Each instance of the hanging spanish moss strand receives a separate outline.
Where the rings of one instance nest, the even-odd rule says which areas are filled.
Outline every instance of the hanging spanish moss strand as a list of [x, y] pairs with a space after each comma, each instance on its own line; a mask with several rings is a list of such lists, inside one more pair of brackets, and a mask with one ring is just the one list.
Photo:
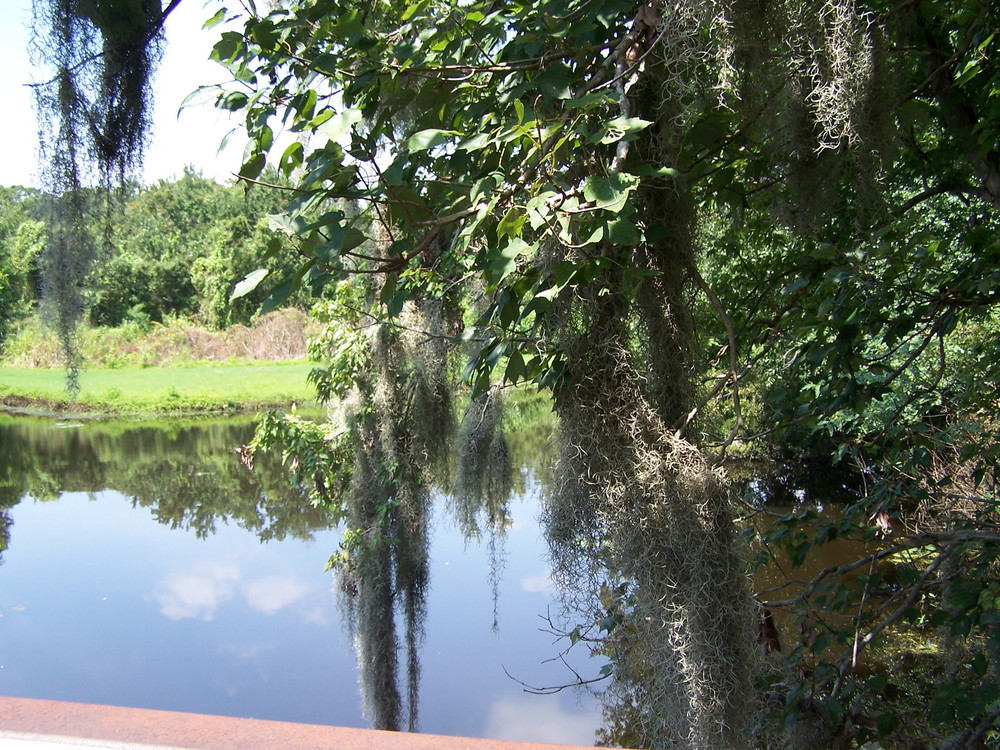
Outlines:
[[[383, 473], [390, 478], [394, 495], [388, 514], [393, 551], [396, 596], [400, 598], [405, 635], [407, 680], [407, 730], [416, 732], [418, 725], [420, 666], [419, 652], [423, 641], [429, 573], [429, 538], [430, 490], [427, 481], [427, 455], [440, 455], [428, 428], [415, 418], [415, 409], [407, 406], [417, 404], [417, 394], [431, 389], [419, 368], [411, 368], [412, 358], [406, 355], [412, 352], [397, 332], [382, 324], [375, 336], [372, 355], [377, 369], [373, 415], [378, 422], [383, 460]], [[418, 445], [425, 447], [428, 453], [414, 451]]]
[[488, 538], [488, 550], [490, 561], [489, 578], [493, 604], [493, 630], [499, 629], [498, 603], [499, 599], [499, 585], [505, 561], [504, 541], [506, 530], [510, 526], [509, 500], [513, 490], [513, 468], [508, 444], [503, 429], [503, 400], [499, 390], [491, 387], [471, 399], [460, 425], [457, 442], [457, 472], [454, 492], [452, 498], [452, 511], [460, 529], [467, 540], [480, 539], [484, 528]]
[[[821, 0], [805, 3], [780, 0], [727, 0], [716, 4], [714, 26], [719, 32], [714, 49], [706, 51], [719, 61], [720, 78], [716, 86], [723, 103], [739, 112], [750, 137], [757, 133], [777, 134], [767, 159], [781, 166], [788, 188], [780, 193], [787, 223], [804, 234], [820, 226], [823, 220], [846, 209], [860, 221], [875, 221], [885, 210], [883, 192], [879, 190], [883, 164], [892, 157], [893, 137], [892, 108], [884, 105], [898, 94], [886, 58], [884, 33], [872, 15], [861, 11], [853, 0]], [[847, 208], [837, 191], [838, 177], [849, 174], [858, 191]]]
[[470, 400], [462, 420], [457, 439], [457, 466], [455, 491], [452, 500], [453, 512], [461, 530], [467, 538], [479, 538], [484, 522], [486, 527], [501, 530], [508, 514], [507, 505], [513, 486], [513, 469], [508, 445], [503, 430], [503, 408], [502, 397], [497, 389], [487, 389]]
[[[617, 612], [622, 621], [609, 633], [605, 648], [614, 654], [615, 680], [603, 696], [609, 721], [626, 709], [641, 707], [631, 721], [641, 740], [651, 747], [745, 748], [753, 720], [750, 609], [725, 487], [697, 448], [676, 437], [659, 416], [656, 404], [643, 390], [634, 354], [616, 342], [625, 341], [626, 308], [611, 295], [590, 299], [578, 328], [565, 343], [575, 380], [558, 398], [560, 454], [557, 485], [549, 498], [544, 518], [549, 537], [553, 576], [571, 612]], [[626, 584], [620, 596], [608, 596], [622, 581]], [[636, 690], [644, 699], [633, 705]]]
[[[371, 371], [361, 386], [367, 395], [359, 398], [351, 415], [356, 453], [354, 473], [346, 502], [348, 527], [358, 535], [339, 571], [340, 588], [354, 639], [363, 701], [366, 714], [376, 729], [417, 731], [418, 720], [420, 667], [419, 650], [423, 640], [429, 572], [428, 539], [430, 493], [422, 463], [411, 452], [416, 442], [411, 408], [416, 387], [399, 332], [385, 324], [370, 328]], [[407, 685], [405, 705], [399, 681], [397, 611], [403, 617]]]
[[[391, 500], [392, 490], [380, 476], [380, 452], [373, 441], [371, 451], [357, 451], [348, 504], [348, 526], [361, 533], [350, 555], [337, 571], [345, 622], [353, 640], [358, 667], [363, 711], [376, 729], [395, 731], [401, 730], [403, 706], [398, 677], [398, 640], [395, 617], [393, 563], [388, 516], [383, 510]], [[357, 426], [362, 440], [374, 440], [375, 426], [367, 419]]]
[[[448, 471], [450, 443], [454, 433], [452, 395], [447, 376], [448, 351], [444, 344], [441, 300], [431, 299], [405, 305], [400, 317], [402, 325], [385, 322], [366, 327], [369, 361], [343, 418], [353, 437], [356, 456], [353, 478], [346, 501], [349, 528], [357, 535], [338, 571], [344, 603], [353, 632], [365, 711], [377, 729], [417, 731], [419, 714], [420, 650], [423, 642], [429, 575], [429, 529], [432, 485]], [[399, 685], [399, 650], [405, 648], [406, 691]], [[373, 279], [367, 292], [370, 303], [379, 297], [378, 279]], [[401, 617], [404, 636], [401, 645], [396, 626], [396, 615]]]
[[[545, 517], [553, 572], [571, 625], [599, 615], [603, 656], [610, 657], [615, 679], [603, 694], [607, 727], [628, 732], [609, 740], [653, 748], [728, 749], [754, 746], [759, 727], [752, 687], [759, 668], [752, 647], [753, 605], [746, 586], [725, 479], [696, 445], [676, 430], [691, 406], [693, 388], [690, 350], [695, 333], [688, 305], [697, 285], [697, 227], [694, 197], [681, 176], [646, 179], [636, 194], [646, 239], [634, 249], [607, 245], [601, 252], [615, 264], [594, 283], [599, 292], [582, 292], [563, 304], [557, 327], [570, 379], [555, 395], [560, 449], [557, 481], [546, 502]], [[646, 25], [629, 54], [644, 61], [622, 93], [622, 116], [639, 116], [652, 124], [616, 154], [623, 166], [686, 164], [692, 120], [713, 100], [740, 114], [752, 142], [755, 129], [784, 136], [770, 160], [781, 165], [788, 222], [805, 235], [842, 210], [836, 176], [850, 173], [872, 206], [853, 205], [842, 214], [862, 223], [879, 213], [877, 182], [882, 161], [891, 146], [875, 103], [889, 90], [879, 27], [850, 0], [805, 3], [776, 0], [651, 0], [632, 23]], [[621, 269], [648, 271], [634, 293], [625, 293]], [[551, 248], [541, 262], [559, 261], [559, 249]], [[774, 53], [778, 45], [790, 45], [792, 55]]]
[[[116, 200], [139, 171], [151, 127], [152, 93], [151, 79], [161, 54], [163, 12], [159, 0], [146, 0], [141, 3], [117, 3], [110, 0], [35, 0], [33, 6], [35, 35], [30, 48], [35, 68], [46, 71], [49, 79], [33, 86], [39, 129], [40, 180], [51, 201], [49, 236], [43, 259], [43, 292], [48, 304], [44, 307], [56, 328], [68, 374], [67, 387], [72, 395], [78, 393], [81, 362], [75, 330], [87, 306], [84, 282], [98, 254], [98, 239], [87, 229], [88, 219], [104, 201], [104, 242], [110, 242], [111, 214]], [[172, 9], [180, 0], [174, 0], [167, 8]]]

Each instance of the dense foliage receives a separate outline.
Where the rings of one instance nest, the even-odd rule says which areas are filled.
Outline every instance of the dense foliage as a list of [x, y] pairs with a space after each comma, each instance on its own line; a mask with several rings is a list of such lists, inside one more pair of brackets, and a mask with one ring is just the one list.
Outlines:
[[[318, 391], [335, 408], [325, 427], [280, 414], [265, 419], [253, 447], [277, 448], [315, 501], [351, 525], [336, 565], [358, 606], [359, 641], [369, 656], [396, 639], [381, 613], [397, 605], [419, 641], [428, 488], [450, 467], [446, 442], [458, 438], [459, 477], [504, 458], [496, 407], [501, 387], [530, 381], [554, 395], [560, 453], [546, 509], [554, 576], [565, 593], [565, 635], [608, 656], [605, 741], [660, 747], [927, 745], [976, 747], [995, 740], [1000, 718], [997, 553], [1000, 531], [995, 491], [997, 347], [1000, 70], [995, 62], [1000, 11], [990, 0], [767, 2], [737, 0], [516, 2], [285, 0], [257, 10], [252, 4], [222, 31], [213, 56], [234, 74], [218, 105], [244, 114], [251, 143], [240, 177], [248, 183], [274, 184], [268, 165], [292, 183], [262, 261], [235, 288], [237, 301], [266, 288], [273, 306], [303, 288], [327, 293], [327, 334], [316, 343]], [[860, 476], [837, 508], [800, 505], [777, 511], [749, 492], [746, 515], [776, 517], [771, 524], [746, 527], [770, 576], [781, 545], [793, 564], [751, 602], [738, 550], [732, 505], [719, 464], [734, 445], [754, 449], [765, 437], [767, 449], [839, 459]], [[866, 543], [857, 560], [804, 576], [817, 547], [845, 540]], [[464, 483], [455, 494], [496, 520], [503, 478]], [[946, 678], [932, 686], [893, 662], [914, 638], [930, 647], [919, 658]], [[473, 392], [463, 429], [453, 412], [456, 357]], [[397, 665], [364, 657], [372, 696]], [[372, 708], [386, 727], [401, 725], [400, 701]], [[754, 659], [753, 623], [765, 658]]]
[[[997, 721], [995, 607], [996, 510], [992, 494], [997, 187], [997, 69], [989, 63], [998, 13], [991, 3], [764, 3], [726, 2], [574, 4], [380, 3], [364, 9], [325, 0], [286, 3], [223, 34], [215, 53], [240, 83], [220, 98], [221, 107], [244, 111], [255, 147], [241, 175], [256, 180], [272, 146], [278, 120], [306, 135], [273, 158], [301, 190], [277, 226], [297, 250], [303, 280], [352, 287], [351, 274], [379, 275], [354, 301], [323, 382], [363, 389], [364, 358], [350, 345], [349, 327], [405, 318], [410, 302], [437, 298], [466, 317], [426, 332], [430, 340], [467, 325], [468, 377], [481, 392], [493, 377], [510, 384], [530, 380], [554, 391], [565, 458], [548, 513], [556, 572], [586, 612], [601, 609], [602, 651], [611, 655], [616, 686], [606, 691], [610, 737], [644, 744], [734, 747], [775, 737], [800, 745], [846, 741], [980, 743]], [[840, 516], [793, 513], [763, 543], [787, 541], [797, 563], [826, 540], [860, 534], [876, 545], [874, 553], [785, 596], [760, 595], [768, 607], [789, 609], [788, 664], [767, 675], [780, 706], [756, 729], [739, 717], [741, 682], [753, 672], [745, 656], [708, 645], [739, 638], [739, 601], [724, 549], [731, 548], [709, 470], [689, 441], [698, 431], [722, 449], [767, 433], [774, 445], [850, 459], [869, 483]], [[908, 715], [921, 694], [888, 678], [864, 679], [859, 656], [904, 622], [948, 630], [938, 664], [953, 664], [926, 717]], [[889, 558], [894, 576], [874, 575], [874, 562]], [[975, 685], [977, 698], [956, 702], [961, 684]], [[872, 532], [899, 535], [878, 545]], [[867, 564], [863, 578], [843, 576]]]
[[[235, 323], [247, 324], [261, 309], [264, 298], [260, 292], [229, 302], [236, 283], [259, 265], [268, 248], [266, 216], [279, 210], [281, 197], [270, 191], [223, 187], [188, 170], [181, 179], [142, 190], [126, 203], [121, 221], [116, 226], [109, 258], [96, 269], [89, 286], [93, 291], [93, 302], [88, 311], [91, 324], [115, 326], [133, 316], [159, 322], [170, 315], [195, 316], [214, 328], [224, 328]], [[290, 301], [302, 302], [302, 296]]]
[[[229, 300], [238, 281], [260, 265], [272, 236], [266, 227], [266, 216], [279, 210], [282, 200], [272, 191], [220, 185], [187, 169], [180, 179], [145, 188], [132, 185], [115, 214], [110, 231], [84, 285], [82, 301], [86, 320], [93, 326], [116, 327], [132, 323], [142, 329], [174, 317], [193, 319], [219, 330], [235, 324], [248, 325], [261, 310], [266, 297], [262, 290], [249, 293], [234, 302]], [[0, 205], [0, 332], [46, 306], [41, 279], [46, 258], [44, 250], [51, 237], [44, 220], [51, 197], [39, 191], [4, 187]], [[84, 218], [90, 235], [100, 236], [107, 220], [104, 207], [96, 199]], [[310, 305], [307, 293], [286, 298], [285, 304]]]
[[34, 191], [13, 187], [0, 189], [0, 346], [6, 337], [12, 324], [30, 313], [39, 294], [39, 270], [38, 265], [42, 250], [44, 237], [44, 223], [40, 220], [39, 197]]

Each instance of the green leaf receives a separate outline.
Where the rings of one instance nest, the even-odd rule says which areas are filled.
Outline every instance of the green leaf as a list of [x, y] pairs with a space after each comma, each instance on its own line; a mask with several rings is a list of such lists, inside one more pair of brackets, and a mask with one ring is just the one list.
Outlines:
[[575, 645], [581, 639], [580, 628], [576, 626], [568, 635], [571, 645]]
[[971, 669], [980, 679], [986, 675], [988, 667], [988, 663], [984, 653], [981, 651], [976, 653], [970, 664]]
[[651, 125], [652, 121], [639, 118], [621, 116], [603, 123], [601, 130], [592, 139], [596, 143], [608, 144], [623, 140], [632, 140], [637, 133]]
[[273, 22], [267, 19], [264, 19], [252, 25], [251, 30], [251, 34], [255, 42], [266, 50], [273, 50], [277, 44], [278, 38], [275, 26]]
[[508, 237], [514, 237], [520, 235], [527, 216], [521, 209], [515, 206], [511, 208], [499, 222], [497, 228], [497, 235], [501, 238], [505, 235]]
[[362, 244], [367, 240], [367, 236], [356, 228], [348, 227], [341, 241], [341, 252], [348, 252], [356, 248]]
[[596, 106], [605, 105], [609, 99], [609, 94], [602, 91], [588, 93], [581, 97], [568, 99], [564, 104], [569, 108], [576, 108], [585, 110], [595, 108]]
[[521, 381], [526, 373], [525, 363], [523, 357], [519, 351], [515, 350], [510, 353], [504, 375], [505, 380], [510, 383], [515, 384]]
[[304, 149], [300, 142], [293, 142], [284, 151], [279, 160], [279, 168], [287, 178], [294, 170], [302, 165]]
[[887, 712], [877, 712], [875, 718], [877, 731], [880, 736], [887, 736], [896, 730], [900, 723], [900, 719], [894, 714]]
[[237, 91], [230, 91], [220, 96], [217, 102], [217, 107], [230, 111], [236, 111], [242, 109], [247, 105], [249, 98], [245, 93]]
[[583, 234], [579, 244], [583, 245], [596, 244], [600, 242], [604, 239], [606, 230], [606, 224], [600, 224], [592, 229], [589, 235]]
[[502, 357], [506, 354], [508, 347], [508, 342], [501, 340], [496, 340], [493, 345], [482, 351], [481, 358], [482, 362], [488, 371], [493, 369]]
[[263, 280], [269, 273], [268, 269], [263, 268], [259, 268], [249, 274], [237, 283], [230, 297], [230, 301], [243, 297], [253, 291]]
[[595, 207], [618, 213], [625, 207], [629, 194], [638, 186], [638, 178], [625, 172], [608, 176], [589, 176], [584, 184], [584, 196], [587, 200], [595, 203]]
[[411, 152], [415, 152], [428, 150], [449, 142], [453, 136], [457, 135], [456, 131], [436, 129], [425, 129], [414, 134], [407, 140], [407, 147]]
[[313, 61], [313, 68], [320, 73], [332, 77], [338, 76], [340, 72], [337, 66], [340, 61], [339, 56], [327, 53], [317, 56]]
[[955, 85], [962, 86], [971, 80], [981, 72], [981, 67], [978, 61], [969, 61], [964, 68], [962, 72], [955, 80]]
[[222, 6], [212, 17], [205, 21], [202, 27], [204, 29], [209, 29], [221, 23], [225, 16], [226, 8]]
[[264, 314], [279, 307], [291, 294], [293, 290], [293, 280], [288, 280], [275, 287], [262, 306], [261, 313]]
[[556, 213], [544, 200], [534, 206], [528, 205], [527, 214], [531, 228], [536, 230], [552, 221]]
[[348, 108], [338, 113], [328, 110], [330, 116], [321, 123], [317, 122], [318, 116], [310, 125], [315, 128], [317, 134], [332, 141], [339, 141], [342, 137], [351, 132], [352, 127], [363, 120], [363, 112], [355, 108]]
[[284, 213], [286, 214], [276, 214], [267, 216], [267, 227], [273, 231], [279, 231], [289, 236], [294, 236], [305, 232], [309, 226], [308, 222], [300, 216]]
[[379, 301], [386, 305], [389, 301], [396, 293], [398, 281], [398, 273], [390, 273], [385, 275], [382, 288], [379, 293]]
[[314, 265], [314, 261], [310, 260], [304, 263], [296, 272], [292, 278], [275, 287], [262, 306], [261, 310], [261, 314], [265, 314], [278, 307], [286, 301], [292, 293], [298, 289], [304, 276]]
[[621, 622], [621, 618], [617, 614], [609, 613], [603, 618], [599, 624], [599, 629], [610, 634]]
[[420, 0], [420, 2], [412, 3], [406, 7], [401, 16], [401, 20], [405, 22], [410, 20], [414, 15], [426, 8], [429, 3], [429, 0]]
[[231, 62], [240, 54], [245, 51], [245, 47], [242, 36], [238, 33], [233, 31], [228, 31], [221, 34], [219, 41], [215, 44], [210, 54], [210, 58], [216, 61], [223, 63]]
[[524, 121], [524, 117], [525, 111], [523, 103], [519, 100], [515, 99], [513, 103], [514, 106], [518, 124], [522, 124]]
[[517, 258], [533, 250], [536, 246], [530, 245], [519, 237], [510, 241], [500, 252], [490, 265], [489, 271], [494, 283], [498, 283], [507, 277], [515, 268]]
[[401, 314], [404, 304], [408, 300], [410, 296], [405, 290], [400, 290], [391, 296], [386, 304], [387, 315], [391, 318], [396, 318]]
[[467, 151], [475, 151], [483, 149], [492, 143], [494, 139], [489, 133], [479, 133], [461, 142], [458, 146], [458, 150]]
[[341, 226], [332, 231], [329, 236], [329, 241], [323, 244], [329, 261], [356, 248], [365, 242], [367, 238], [365, 234], [356, 228], [348, 226]]
[[800, 277], [793, 282], [785, 286], [782, 291], [782, 295], [791, 295], [804, 288], [810, 283], [808, 278]]
[[256, 179], [261, 173], [266, 163], [266, 159], [265, 155], [261, 153], [257, 153], [250, 158], [240, 169], [239, 176], [248, 179]]
[[621, 217], [617, 217], [608, 222], [608, 240], [613, 244], [621, 246], [632, 247], [636, 246], [639, 242], [641, 238], [639, 231], [633, 222], [627, 219]]

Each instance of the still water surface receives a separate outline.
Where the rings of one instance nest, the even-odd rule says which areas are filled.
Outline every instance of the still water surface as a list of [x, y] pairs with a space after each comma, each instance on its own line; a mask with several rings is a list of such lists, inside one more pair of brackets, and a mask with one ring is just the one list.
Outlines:
[[[366, 728], [358, 691], [357, 666], [326, 561], [337, 549], [341, 534], [288, 488], [280, 471], [248, 473], [238, 462], [232, 450], [249, 438], [253, 427], [246, 421], [169, 422], [162, 424], [76, 424], [0, 416], [0, 531], [6, 519], [7, 546], [0, 569], [0, 694]], [[593, 697], [565, 691], [551, 696], [529, 695], [505, 671], [527, 684], [545, 686], [571, 682], [574, 675], [554, 658], [562, 648], [546, 630], [544, 616], [555, 606], [544, 557], [545, 544], [537, 523], [539, 492], [533, 474], [540, 464], [525, 460], [520, 468], [522, 492], [510, 503], [513, 522], [503, 542], [505, 564], [498, 592], [496, 633], [488, 541], [468, 541], [455, 529], [443, 497], [436, 502], [431, 549], [431, 579], [420, 685], [420, 730], [432, 733], [592, 745], [601, 714]], [[574, 665], [584, 676], [596, 674], [600, 667], [580, 654]], [[540, 456], [535, 445], [513, 454]]]

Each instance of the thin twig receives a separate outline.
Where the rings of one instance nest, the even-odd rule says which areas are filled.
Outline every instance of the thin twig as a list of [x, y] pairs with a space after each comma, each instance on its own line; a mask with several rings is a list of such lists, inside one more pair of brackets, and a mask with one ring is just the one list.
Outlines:
[[601, 682], [610, 678], [610, 674], [598, 676], [596, 678], [584, 679], [574, 671], [577, 677], [576, 682], [554, 686], [538, 687], [532, 686], [512, 676], [506, 668], [502, 667], [505, 673], [509, 678], [522, 686], [525, 692], [536, 695], [550, 695], [555, 694], [567, 689], [581, 687]]
[[[710, 303], [722, 321], [727, 334], [730, 369], [727, 379], [722, 381], [715, 391], [721, 390], [721, 385], [727, 382], [732, 383], [733, 405], [736, 416], [736, 421], [729, 435], [720, 448], [719, 460], [724, 460], [726, 448], [735, 440], [744, 423], [739, 393], [739, 383], [737, 343], [732, 321], [718, 297], [702, 276], [695, 265], [692, 263], [688, 265], [688, 271], [698, 287], [704, 292]], [[689, 413], [684, 422], [674, 433], [679, 439], [698, 413], [697, 407]]]

